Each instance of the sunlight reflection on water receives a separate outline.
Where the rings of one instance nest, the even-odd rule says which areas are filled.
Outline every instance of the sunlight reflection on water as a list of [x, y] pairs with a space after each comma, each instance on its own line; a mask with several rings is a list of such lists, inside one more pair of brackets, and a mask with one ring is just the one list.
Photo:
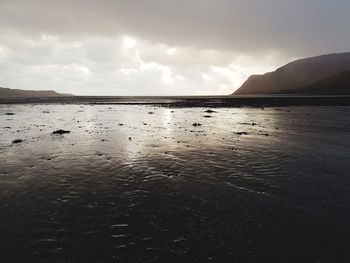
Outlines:
[[[12, 262], [27, 260], [32, 261], [114, 262], [115, 260], [151, 262], [203, 262], [211, 258], [221, 262], [243, 261], [261, 257], [263, 261], [281, 259], [288, 255], [296, 260], [308, 258], [312, 262], [321, 258], [344, 259], [345, 244], [350, 242], [347, 223], [350, 218], [348, 190], [350, 186], [347, 157], [350, 153], [350, 110], [345, 107], [292, 107], [280, 109], [220, 108], [208, 113], [206, 108], [191, 108], [171, 109], [146, 106], [95, 105], [0, 105], [0, 191], [1, 253]], [[70, 130], [68, 135], [52, 135], [53, 131], [59, 129]], [[323, 246], [332, 247], [334, 251], [317, 249]], [[15, 139], [22, 139], [23, 143], [11, 144]], [[298, 245], [292, 240], [300, 240]]]

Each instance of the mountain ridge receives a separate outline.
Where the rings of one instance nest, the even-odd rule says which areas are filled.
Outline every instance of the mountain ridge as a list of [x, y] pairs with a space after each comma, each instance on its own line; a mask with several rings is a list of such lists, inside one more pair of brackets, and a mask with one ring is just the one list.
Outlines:
[[[284, 94], [289, 93], [293, 90], [295, 94], [304, 94], [306, 88], [312, 96], [313, 92], [315, 95], [319, 94], [319, 90], [314, 86], [317, 82], [320, 86], [324, 80], [327, 81], [330, 90], [325, 93], [330, 94], [338, 94], [340, 91], [350, 95], [350, 85], [348, 85], [347, 76], [343, 74], [341, 78], [346, 86], [341, 89], [332, 89], [332, 83], [329, 82], [333, 77], [336, 84], [337, 83], [336, 76], [345, 72], [350, 72], [350, 53], [334, 53], [330, 54], [307, 58], [296, 60], [285, 65], [272, 72], [269, 72], [262, 75], [251, 75], [244, 84], [232, 94], [235, 95]], [[350, 73], [348, 78], [350, 79]]]

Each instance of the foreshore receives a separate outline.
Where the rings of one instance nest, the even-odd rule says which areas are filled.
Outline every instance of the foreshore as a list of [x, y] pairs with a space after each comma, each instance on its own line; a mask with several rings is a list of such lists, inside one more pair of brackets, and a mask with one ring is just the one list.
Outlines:
[[298, 106], [350, 106], [350, 96], [162, 96], [158, 97], [154, 96], [139, 96], [135, 97], [131, 96], [71, 96], [69, 97], [55, 97], [33, 98], [6, 97], [0, 98], [0, 104], [109, 104], [132, 105], [149, 105], [172, 108], [209, 107], [275, 107]]

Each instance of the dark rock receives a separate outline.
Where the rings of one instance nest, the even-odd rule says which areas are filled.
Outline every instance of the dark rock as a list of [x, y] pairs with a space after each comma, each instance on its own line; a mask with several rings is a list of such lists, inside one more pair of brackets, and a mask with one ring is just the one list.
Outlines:
[[208, 113], [216, 113], [216, 111], [209, 109], [204, 112]]
[[58, 135], [67, 134], [71, 132], [69, 131], [60, 129], [58, 130], [57, 130], [51, 133], [55, 135], [57, 134]]
[[240, 135], [248, 135], [248, 133], [246, 132], [235, 132], [235, 134]]
[[178, 176], [178, 174], [170, 172], [171, 173], [164, 174], [168, 177], [174, 177]]
[[23, 142], [23, 140], [21, 139], [17, 139], [13, 141], [12, 140], [12, 144], [18, 144]]
[[192, 126], [196, 127], [201, 126], [203, 125], [200, 123], [193, 123]]
[[11, 116], [16, 114], [12, 113], [8, 112], [10, 113], [5, 113], [5, 115], [11, 115]]

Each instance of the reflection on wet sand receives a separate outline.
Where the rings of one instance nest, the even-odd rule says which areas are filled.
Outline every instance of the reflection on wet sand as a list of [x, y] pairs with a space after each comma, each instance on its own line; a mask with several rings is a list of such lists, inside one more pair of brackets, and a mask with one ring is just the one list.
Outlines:
[[244, 108], [180, 108], [172, 109], [141, 105], [0, 105], [0, 251], [4, 262], [269, 262], [282, 262], [287, 257], [293, 262], [301, 261], [314, 262], [321, 261], [346, 262], [350, 233], [348, 223], [350, 216], [348, 191], [350, 183], [347, 158], [350, 153], [350, 112], [347, 107], [297, 107], [256, 109]]

